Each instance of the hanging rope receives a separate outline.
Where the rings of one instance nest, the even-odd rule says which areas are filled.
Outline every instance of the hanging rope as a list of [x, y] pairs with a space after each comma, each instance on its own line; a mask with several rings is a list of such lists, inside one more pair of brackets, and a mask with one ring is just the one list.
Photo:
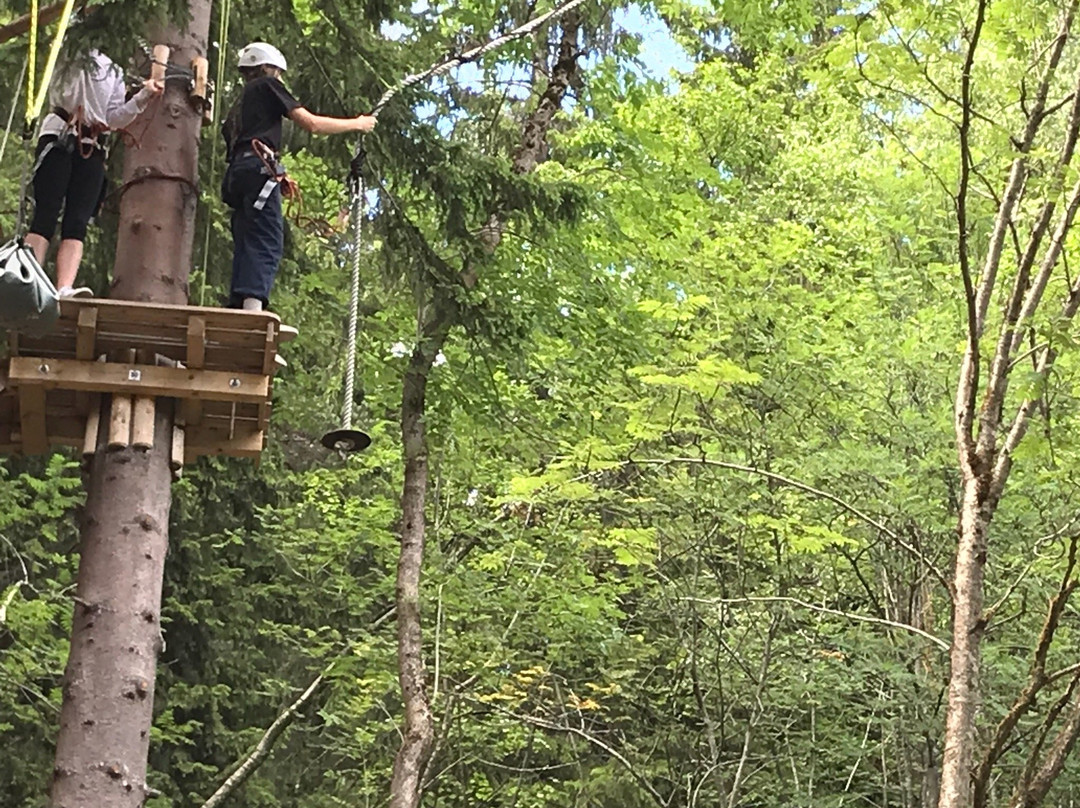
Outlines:
[[[342, 414], [342, 430], [348, 430], [352, 422], [356, 361], [356, 340], [358, 329], [360, 276], [360, 257], [362, 238], [363, 207], [365, 188], [361, 170], [364, 159], [363, 135], [359, 135], [350, 174], [351, 209], [353, 237], [351, 286], [347, 353], [345, 369]], [[475, 60], [507, 43], [526, 36], [585, 2], [585, 0], [570, 0], [563, 4], [530, 20], [506, 33], [418, 73], [408, 75], [397, 85], [388, 89], [383, 93], [370, 114], [377, 119], [380, 113], [396, 95], [408, 88]]]
[[[65, 34], [70, 22], [75, 0], [67, 0], [61, 13], [57, 31], [52, 42], [37, 90], [31, 107], [31, 96], [28, 92], [27, 124], [30, 125], [39, 115], [44, 105]], [[35, 17], [32, 22], [31, 33], [31, 55], [35, 51], [37, 38], [36, 33], [37, 23], [36, 16], [37, 0], [33, 1]]]
[[38, 40], [39, 14], [39, 0], [31, 0], [29, 27], [29, 35], [26, 98], [26, 111], [24, 123], [24, 137], [28, 136], [26, 130], [31, 129], [33, 118], [31, 113], [36, 81], [36, 61]]
[[75, 0], [67, 0], [62, 10], [58, 27], [39, 81], [36, 78], [36, 54], [38, 39], [39, 15], [38, 0], [32, 0], [27, 65], [26, 109], [23, 132], [24, 156], [24, 168], [20, 184], [20, 199], [16, 227], [16, 234], [21, 240], [29, 204], [27, 189], [31, 173], [30, 167], [31, 163], [30, 145], [36, 121], [44, 104], [63, 40], [69, 24]]
[[360, 259], [363, 225], [363, 207], [365, 187], [361, 169], [364, 154], [361, 150], [354, 159], [351, 181], [352, 189], [352, 206], [353, 232], [350, 306], [348, 326], [346, 368], [344, 383], [342, 418], [343, 429], [351, 426], [353, 412], [359, 307], [360, 277]]

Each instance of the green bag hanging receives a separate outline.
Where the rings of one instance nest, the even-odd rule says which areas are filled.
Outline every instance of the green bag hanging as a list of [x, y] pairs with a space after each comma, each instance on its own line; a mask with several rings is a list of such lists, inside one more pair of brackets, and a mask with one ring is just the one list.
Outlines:
[[0, 328], [22, 332], [32, 336], [40, 336], [51, 328], [59, 317], [59, 299], [57, 290], [36, 259], [31, 249], [20, 240], [14, 240], [0, 247]]

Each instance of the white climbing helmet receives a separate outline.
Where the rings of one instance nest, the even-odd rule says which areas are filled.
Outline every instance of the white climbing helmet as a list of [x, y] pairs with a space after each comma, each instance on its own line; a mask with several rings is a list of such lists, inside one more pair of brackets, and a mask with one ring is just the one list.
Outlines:
[[238, 66], [242, 68], [249, 67], [256, 67], [262, 65], [268, 65], [284, 70], [288, 69], [284, 55], [274, 46], [264, 42], [252, 42], [240, 50]]

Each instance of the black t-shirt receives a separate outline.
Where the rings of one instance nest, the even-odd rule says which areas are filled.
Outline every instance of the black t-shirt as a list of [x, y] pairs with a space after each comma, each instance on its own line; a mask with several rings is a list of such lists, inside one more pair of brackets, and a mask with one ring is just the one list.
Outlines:
[[268, 75], [256, 78], [246, 83], [240, 97], [230, 111], [222, 127], [229, 159], [238, 151], [248, 147], [252, 139], [257, 139], [276, 152], [281, 150], [282, 134], [282, 121], [293, 109], [302, 106], [277, 78]]

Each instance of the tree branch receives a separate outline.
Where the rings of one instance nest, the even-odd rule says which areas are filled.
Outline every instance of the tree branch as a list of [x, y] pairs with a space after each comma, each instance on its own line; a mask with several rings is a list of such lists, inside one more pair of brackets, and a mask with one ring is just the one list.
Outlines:
[[733, 605], [755, 603], [787, 603], [810, 610], [854, 621], [870, 623], [903, 630], [926, 639], [943, 651], [948, 651], [950, 646], [948, 642], [913, 625], [898, 621], [842, 611], [815, 604], [789, 596], [747, 596], [736, 598], [698, 598], [688, 597], [680, 599], [711, 605]]
[[1052, 680], [1046, 673], [1045, 666], [1050, 647], [1070, 596], [1079, 583], [1071, 578], [1076, 566], [1078, 545], [1080, 534], [1075, 534], [1070, 541], [1067, 565], [1057, 592], [1050, 602], [1034, 655], [1027, 683], [1008, 712], [995, 728], [994, 734], [973, 774], [974, 808], [983, 808], [987, 803], [988, 792], [993, 766], [1004, 752], [1006, 744], [1021, 719], [1033, 705], [1038, 694]]
[[204, 804], [200, 808], [217, 808], [258, 769], [270, 754], [276, 741], [316, 692], [324, 679], [324, 674], [319, 674], [296, 700], [280, 714], [265, 732], [252, 751]]
[[623, 461], [623, 465], [635, 464], [661, 466], [675, 464], [691, 464], [731, 470], [757, 475], [832, 502], [867, 524], [875, 528], [926, 566], [952, 597], [952, 586], [942, 571], [917, 548], [904, 540], [894, 531], [848, 502], [833, 494], [785, 476], [751, 466], [702, 458], [677, 457], [665, 459], [636, 459]]
[[553, 731], [568, 733], [579, 737], [602, 751], [623, 766], [635, 782], [648, 793], [658, 806], [666, 808], [668, 804], [654, 787], [627, 758], [618, 751], [595, 736], [578, 727], [560, 724], [537, 717], [516, 713], [496, 705], [488, 704], [486, 706], [522, 722]]

